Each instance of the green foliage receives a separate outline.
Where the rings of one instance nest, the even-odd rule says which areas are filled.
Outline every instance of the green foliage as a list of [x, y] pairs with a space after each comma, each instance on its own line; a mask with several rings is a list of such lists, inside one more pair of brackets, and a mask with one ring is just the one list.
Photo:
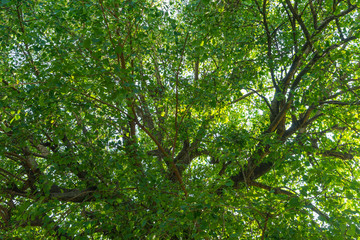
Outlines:
[[0, 5], [0, 143], [0, 239], [13, 239], [355, 239], [360, 233], [359, 211], [360, 159], [359, 3], [355, 1], [220, 1], [192, 1], [103, 0], [95, 1], [1, 0]]

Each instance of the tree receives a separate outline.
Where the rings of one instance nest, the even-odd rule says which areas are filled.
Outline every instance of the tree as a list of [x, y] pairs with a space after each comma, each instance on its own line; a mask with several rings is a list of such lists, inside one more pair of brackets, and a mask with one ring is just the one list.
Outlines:
[[210, 0], [188, 1], [106, 0], [90, 1], [2, 0], [1, 5], [1, 55], [0, 130], [0, 236], [10, 239], [225, 239], [350, 239], [360, 234], [359, 209], [360, 171], [359, 167], [360, 141], [359, 107], [360, 101], [359, 1], [324, 1]]

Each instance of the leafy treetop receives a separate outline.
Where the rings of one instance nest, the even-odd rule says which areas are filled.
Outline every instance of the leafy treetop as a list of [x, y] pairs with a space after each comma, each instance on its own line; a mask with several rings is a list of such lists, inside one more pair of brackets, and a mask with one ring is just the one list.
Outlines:
[[55, 1], [41, 0], [2, 0], [0, 4], [0, 73], [0, 236], [10, 239], [264, 239], [350, 239], [360, 234], [359, 210], [360, 102], [359, 1], [351, 0], [318, 1], [216, 0], [178, 1], [122, 0]]

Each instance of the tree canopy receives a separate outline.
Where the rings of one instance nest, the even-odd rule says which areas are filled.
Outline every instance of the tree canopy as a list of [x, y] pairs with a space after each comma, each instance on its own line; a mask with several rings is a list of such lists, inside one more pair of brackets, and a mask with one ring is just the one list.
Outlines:
[[360, 17], [358, 0], [275, 0], [167, 0], [2, 0], [0, 4], [0, 180], [0, 237], [8, 239], [353, 239], [360, 234], [360, 110]]

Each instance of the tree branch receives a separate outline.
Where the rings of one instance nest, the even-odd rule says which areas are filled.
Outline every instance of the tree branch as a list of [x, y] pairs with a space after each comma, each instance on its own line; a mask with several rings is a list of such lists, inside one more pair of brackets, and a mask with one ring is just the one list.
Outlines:
[[[247, 182], [249, 186], [253, 186], [264, 189], [268, 191], [272, 192], [275, 194], [281, 194], [286, 195], [292, 197], [298, 198], [298, 196], [290, 191], [284, 190], [278, 187], [272, 187], [262, 183], [254, 181]], [[310, 200], [305, 200], [306, 204], [311, 207], [310, 208], [310, 209], [327, 220], [327, 222], [330, 222], [330, 217], [321, 211], [310, 202]]]

